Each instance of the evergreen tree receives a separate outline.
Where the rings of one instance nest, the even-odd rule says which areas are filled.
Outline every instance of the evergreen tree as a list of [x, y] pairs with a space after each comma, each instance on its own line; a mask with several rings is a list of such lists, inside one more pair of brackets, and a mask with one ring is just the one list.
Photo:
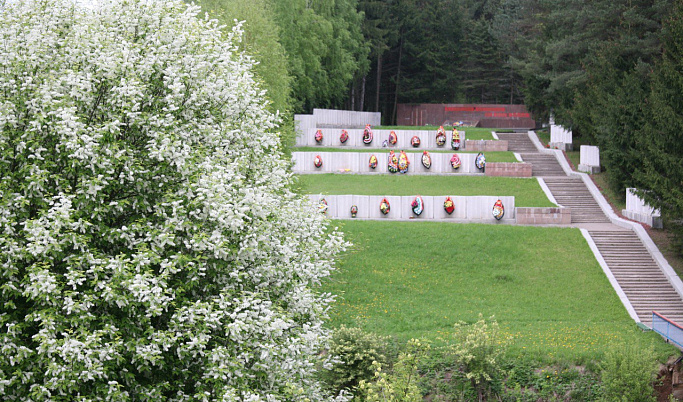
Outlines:
[[404, 58], [402, 62], [402, 77], [399, 88], [399, 102], [416, 102], [453, 103], [459, 96], [458, 57], [462, 27], [462, 19], [457, 11], [459, 7], [458, 2], [454, 0], [437, 0], [439, 1], [418, 2], [406, 16], [403, 40], [403, 46]]
[[497, 42], [489, 30], [489, 23], [482, 19], [470, 23], [467, 27], [467, 32], [464, 37], [461, 57], [462, 61], [460, 67], [462, 85], [466, 101], [476, 103], [501, 103], [505, 97], [500, 95], [505, 91], [501, 90], [507, 75], [503, 67], [505, 63], [497, 47]]
[[645, 101], [648, 97], [650, 74], [655, 59], [659, 57], [659, 33], [662, 19], [668, 10], [668, 4], [662, 1], [654, 5], [644, 2], [631, 2], [632, 7], [623, 9], [618, 28], [613, 29], [612, 38], [597, 49], [594, 57], [586, 61], [587, 80], [584, 90], [577, 93], [571, 115], [575, 127], [586, 137], [593, 140], [600, 147], [603, 164], [606, 168], [610, 184], [618, 194], [625, 194], [625, 188], [633, 184], [634, 160], [639, 160], [636, 141], [641, 129], [649, 119]]
[[646, 191], [640, 195], [651, 205], [660, 209], [666, 222], [675, 232], [675, 242], [679, 253], [683, 253], [683, 184], [683, 99], [681, 95], [683, 91], [683, 1], [677, 0], [672, 16], [665, 24], [662, 37], [664, 51], [652, 75], [652, 83], [647, 106], [649, 121], [637, 143], [640, 151], [637, 161], [642, 165], [634, 170], [634, 177], [637, 187]]

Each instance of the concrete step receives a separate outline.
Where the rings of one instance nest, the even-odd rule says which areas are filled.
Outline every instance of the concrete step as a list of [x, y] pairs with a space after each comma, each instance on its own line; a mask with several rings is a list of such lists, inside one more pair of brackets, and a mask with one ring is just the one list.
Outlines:
[[572, 209], [572, 223], [610, 222], [609, 220], [591, 194], [581, 179], [566, 177], [548, 177], [543, 179], [557, 202], [561, 205]]
[[670, 283], [635, 233], [628, 231], [589, 231], [590, 235], [611, 271], [616, 280], [636, 312], [640, 320], [646, 323], [651, 323], [652, 310], [665, 311], [670, 315], [680, 320], [683, 319], [683, 300]]

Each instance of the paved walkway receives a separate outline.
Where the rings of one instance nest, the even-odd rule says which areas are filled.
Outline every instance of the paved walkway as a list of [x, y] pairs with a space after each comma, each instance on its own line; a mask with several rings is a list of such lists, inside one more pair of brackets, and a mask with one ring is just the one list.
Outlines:
[[555, 156], [542, 153], [536, 148], [527, 134], [497, 134], [501, 140], [508, 140], [510, 151], [520, 153], [523, 161], [532, 164], [532, 174], [543, 180], [559, 205], [572, 208], [572, 226], [582, 228], [599, 262], [608, 269], [607, 274], [625, 306], [633, 318], [651, 327], [653, 310], [678, 323], [683, 323], [683, 295], [677, 291], [656, 259], [640, 237], [632, 230], [612, 223], [581, 178], [570, 176], [564, 171]]

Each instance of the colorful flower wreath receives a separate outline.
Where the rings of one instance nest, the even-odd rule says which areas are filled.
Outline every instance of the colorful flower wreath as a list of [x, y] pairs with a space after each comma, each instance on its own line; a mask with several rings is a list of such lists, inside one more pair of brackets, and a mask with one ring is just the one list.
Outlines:
[[393, 145], [395, 145], [397, 142], [397, 134], [394, 132], [396, 131], [391, 131], [389, 135], [388, 144]]
[[486, 161], [485, 158], [484, 154], [480, 152], [476, 157], [475, 160], [475, 167], [480, 170], [485, 168]]
[[497, 220], [501, 220], [503, 217], [505, 212], [503, 204], [501, 200], [500, 199], [495, 202], [492, 212], [494, 218]]
[[445, 201], [444, 204], [444, 211], [450, 215], [454, 212], [455, 208], [454, 203], [451, 198], [452, 197], [448, 196]]
[[458, 155], [457, 154], [453, 154], [450, 160], [451, 165], [453, 169], [458, 169], [461, 165], [461, 161]]
[[380, 204], [380, 211], [383, 215], [387, 215], [388, 214], [390, 210], [390, 206], [389, 201], [385, 198], [383, 198]]
[[426, 169], [430, 169], [432, 162], [431, 157], [428, 151], [424, 150], [426, 151], [423, 151], [422, 159], [421, 157], [422, 164]]
[[348, 140], [349, 136], [347, 130], [342, 129], [340, 137], [340, 141], [342, 144], [347, 142], [346, 141]]
[[452, 134], [452, 140], [451, 145], [453, 150], [459, 150], [461, 144], [460, 135], [457, 129], [454, 126]]
[[399, 171], [399, 161], [395, 154], [395, 153], [392, 149], [389, 154], [388, 161], [388, 171], [391, 173], [395, 173]]
[[401, 151], [398, 162], [398, 168], [400, 172], [404, 174], [408, 172], [408, 170], [410, 162], [405, 151]]
[[411, 204], [411, 208], [413, 213], [418, 216], [424, 211], [424, 202], [421, 196], [417, 195], [414, 199]]
[[437, 131], [436, 138], [436, 142], [437, 146], [443, 146], [446, 142], [447, 138], [443, 126], [440, 126], [438, 130]]
[[371, 127], [370, 123], [369, 125], [368, 123], [365, 127], [363, 134], [363, 143], [367, 145], [371, 144], [373, 139], [373, 135]]

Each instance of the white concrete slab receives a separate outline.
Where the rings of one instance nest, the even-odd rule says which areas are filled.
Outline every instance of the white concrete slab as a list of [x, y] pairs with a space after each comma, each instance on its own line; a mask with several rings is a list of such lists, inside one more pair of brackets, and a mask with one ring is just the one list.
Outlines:
[[562, 126], [551, 124], [550, 141], [552, 143], [559, 143], [572, 144], [572, 131], [567, 129]]
[[[498, 223], [502, 221], [507, 221], [514, 220], [514, 197], [506, 196], [475, 196], [471, 197], [467, 197], [467, 220], [482, 221], [488, 223]], [[492, 214], [493, 207], [498, 198], [502, 201], [505, 212], [504, 217], [499, 221], [494, 218]]]
[[427, 174], [435, 172], [434, 160], [436, 153], [429, 153], [430, 157], [432, 161], [432, 165], [429, 169], [425, 168], [422, 162], [423, 153], [417, 153], [414, 157], [415, 162], [411, 167], [414, 173], [422, 173]]
[[580, 145], [580, 164], [591, 166], [600, 166], [599, 146]]

